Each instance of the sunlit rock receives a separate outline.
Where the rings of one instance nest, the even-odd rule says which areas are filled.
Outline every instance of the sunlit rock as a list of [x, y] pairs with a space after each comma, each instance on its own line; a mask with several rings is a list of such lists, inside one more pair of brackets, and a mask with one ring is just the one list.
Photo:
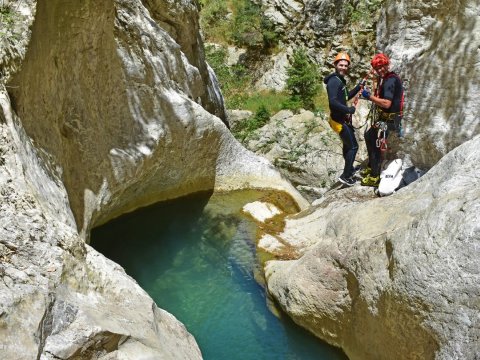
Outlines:
[[0, 53], [3, 73], [0, 88], [0, 187], [0, 260], [0, 358], [11, 359], [105, 358], [126, 359], [154, 358], [169, 359], [199, 359], [202, 355], [194, 339], [180, 322], [156, 306], [148, 295], [119, 267], [86, 245], [91, 228], [124, 213], [155, 202], [203, 190], [224, 191], [246, 188], [268, 188], [287, 191], [302, 209], [307, 203], [267, 160], [258, 158], [238, 144], [225, 125], [223, 101], [215, 76], [204, 60], [203, 45], [198, 29], [197, 5], [194, 1], [146, 1], [68, 2], [57, 0], [28, 0], [18, 6], [12, 1], [12, 11], [29, 7], [18, 37], [11, 37]]

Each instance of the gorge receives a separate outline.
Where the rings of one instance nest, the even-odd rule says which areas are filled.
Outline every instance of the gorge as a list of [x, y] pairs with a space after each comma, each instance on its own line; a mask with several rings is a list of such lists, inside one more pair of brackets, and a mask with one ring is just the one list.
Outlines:
[[[265, 262], [266, 287], [282, 310], [295, 322], [326, 342], [342, 348], [350, 359], [473, 359], [480, 358], [480, 265], [477, 258], [480, 235], [479, 137], [480, 39], [479, 0], [384, 1], [377, 27], [377, 49], [389, 53], [408, 87], [405, 117], [407, 132], [400, 152], [414, 165], [430, 171], [417, 182], [387, 198], [375, 198], [359, 187], [327, 194], [310, 205], [268, 161], [248, 151], [234, 139], [226, 125], [225, 108], [215, 75], [206, 63], [196, 1], [139, 0], [75, 1], [45, 0], [2, 1], [2, 13], [6, 3], [11, 12], [1, 31], [0, 140], [0, 358], [7, 359], [198, 359], [203, 357], [196, 340], [174, 316], [159, 308], [148, 294], [118, 265], [89, 246], [91, 230], [141, 207], [203, 191], [219, 193], [245, 189], [259, 189], [285, 193], [297, 206], [298, 213], [287, 217], [280, 227], [260, 233], [259, 244], [274, 244], [265, 247], [273, 260]], [[303, 9], [335, 9], [335, 1], [304, 0], [300, 1], [265, 1], [268, 6], [292, 17]], [[322, 12], [311, 18], [319, 25]], [[308, 25], [303, 19], [296, 27]]]

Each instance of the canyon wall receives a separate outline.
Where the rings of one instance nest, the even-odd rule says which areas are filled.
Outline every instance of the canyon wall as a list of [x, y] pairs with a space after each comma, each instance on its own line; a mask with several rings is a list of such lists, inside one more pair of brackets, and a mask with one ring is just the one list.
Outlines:
[[407, 89], [405, 116], [406, 137], [400, 142], [400, 152], [415, 165], [430, 170], [420, 180], [387, 198], [373, 199], [368, 190], [357, 188], [328, 193], [315, 202], [313, 208], [287, 221], [286, 231], [276, 236], [294, 248], [301, 256], [289, 261], [271, 261], [266, 266], [268, 288], [281, 307], [299, 324], [331, 343], [342, 347], [351, 359], [478, 359], [480, 346], [479, 299], [480, 266], [475, 256], [480, 242], [479, 146], [480, 142], [478, 115], [480, 108], [477, 95], [480, 82], [480, 1], [386, 1], [378, 28], [378, 48], [391, 56], [394, 70], [401, 74]]
[[149, 204], [203, 190], [225, 191], [246, 188], [268, 188], [287, 191], [303, 209], [307, 203], [271, 165], [243, 148], [231, 135], [225, 123], [223, 101], [214, 75], [204, 60], [203, 45], [199, 34], [197, 8], [194, 1], [134, 1], [118, 0], [94, 1], [27, 0], [6, 2], [11, 22], [8, 30], [11, 37], [1, 37], [2, 80], [0, 86], [1, 121], [0, 164], [1, 207], [0, 252], [0, 359], [78, 359], [82, 358], [117, 359], [192, 359], [201, 358], [201, 353], [194, 339], [179, 321], [156, 306], [152, 300], [123, 270], [86, 244], [91, 228], [121, 214]]
[[410, 156], [415, 165], [428, 169], [452, 149], [480, 133], [480, 124], [477, 119], [480, 109], [480, 100], [477, 95], [480, 89], [480, 1], [475, 0], [451, 1], [387, 1], [379, 21], [377, 34], [379, 50], [384, 51], [392, 57], [393, 67], [405, 81], [407, 90], [404, 122], [406, 133], [402, 151]]

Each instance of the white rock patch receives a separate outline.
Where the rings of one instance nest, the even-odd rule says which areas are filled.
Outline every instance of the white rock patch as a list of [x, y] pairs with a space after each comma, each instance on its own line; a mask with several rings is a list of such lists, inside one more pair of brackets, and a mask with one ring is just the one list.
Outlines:
[[256, 220], [260, 222], [264, 222], [268, 219], [272, 218], [277, 215], [281, 214], [281, 211], [274, 205], [270, 203], [260, 202], [261, 201], [256, 201], [245, 205], [242, 210], [246, 213], [250, 215]]

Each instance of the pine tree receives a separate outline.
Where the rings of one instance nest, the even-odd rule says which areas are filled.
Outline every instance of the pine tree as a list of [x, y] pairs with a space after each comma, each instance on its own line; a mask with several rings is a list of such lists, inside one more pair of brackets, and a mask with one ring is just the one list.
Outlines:
[[301, 49], [294, 51], [293, 60], [290, 67], [287, 68], [287, 89], [290, 94], [290, 103], [296, 103], [300, 102], [305, 109], [312, 110], [314, 109], [314, 98], [318, 93], [320, 89], [319, 82], [320, 77], [318, 67], [317, 65], [309, 59], [304, 49]]

